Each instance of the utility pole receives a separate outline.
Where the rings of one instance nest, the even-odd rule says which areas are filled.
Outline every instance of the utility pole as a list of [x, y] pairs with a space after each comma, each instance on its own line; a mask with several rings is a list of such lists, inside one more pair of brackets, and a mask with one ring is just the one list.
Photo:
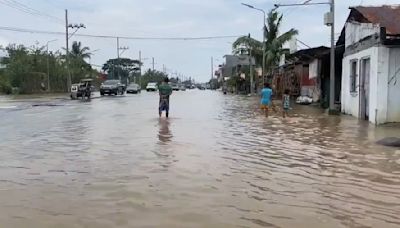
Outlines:
[[65, 13], [65, 18], [66, 28], [65, 26], [66, 32], [66, 59], [67, 77], [67, 90], [69, 93], [71, 89], [71, 85], [72, 81], [69, 66], [69, 36], [68, 31], [69, 33], [68, 15], [68, 11], [66, 8]]
[[331, 64], [330, 71], [330, 95], [329, 112], [330, 114], [334, 114], [336, 109], [335, 108], [335, 42], [334, 38], [335, 34], [335, 4], [334, 0], [331, 0], [330, 10], [332, 23], [331, 26], [331, 47], [330, 60]]
[[119, 43], [119, 37], [115, 38], [117, 39], [117, 59], [121, 58], [120, 57], [119, 50], [120, 50]]
[[252, 57], [252, 50], [250, 46], [249, 48], [249, 69], [250, 73], [249, 71], [250, 79], [250, 94], [254, 94], [254, 74], [253, 70]]
[[139, 83], [141, 89], [142, 86], [141, 82], [142, 72], [142, 62], [141, 51], [139, 51], [139, 63], [140, 61], [139, 70]]
[[214, 65], [214, 60], [212, 56], [211, 58], [211, 81], [213, 79]]
[[259, 11], [263, 13], [263, 48], [263, 52], [262, 75], [262, 82], [265, 83], [265, 72], [266, 68], [265, 64], [266, 58], [266, 23], [266, 13], [263, 9], [257, 8], [252, 5], [247, 4], [243, 3], [240, 3], [243, 5], [251, 9]]
[[[67, 78], [67, 90], [70, 92], [72, 82], [71, 73], [69, 67], [69, 39], [81, 28], [86, 28], [84, 24], [75, 24], [73, 25], [68, 23], [68, 11], [66, 8], [65, 12], [65, 16], [66, 42], [66, 60]], [[69, 34], [69, 28], [76, 29], [70, 36]]]
[[329, 0], [329, 2], [309, 3], [308, 2], [299, 4], [275, 4], [275, 9], [280, 8], [278, 7], [295, 6], [320, 5], [330, 5], [330, 13], [326, 14], [328, 21], [324, 21], [327, 26], [331, 26], [331, 35], [330, 33], [331, 39], [330, 61], [330, 82], [329, 103], [329, 114], [337, 114], [337, 110], [335, 108], [335, 1], [333, 0]]
[[[124, 52], [130, 48], [128, 47], [120, 47], [119, 42], [119, 37], [117, 37], [117, 65], [120, 65], [120, 55]], [[118, 78], [120, 81], [121, 79], [119, 73], [120, 70], [118, 66], [117, 72]], [[121, 54], [120, 51], [120, 50], [122, 50]], [[115, 69], [115, 66], [114, 67]]]
[[[253, 72], [252, 55], [252, 49], [250, 45], [248, 47], [249, 63], [249, 68], [250, 84], [250, 94], [254, 94], [254, 77]], [[249, 40], [251, 37], [251, 36], [249, 33], [248, 36]]]
[[153, 56], [152, 58], [152, 69], [154, 72], [155, 68], [155, 60]]
[[48, 41], [46, 44], [47, 61], [47, 87], [48, 92], [50, 92], [50, 71], [49, 56], [49, 43], [56, 41], [58, 40], [56, 39], [54, 40]]
[[48, 83], [47, 88], [48, 92], [50, 92], [50, 74], [49, 59], [49, 51], [48, 44], [50, 43], [47, 43], [47, 50], [46, 48], [47, 56], [47, 78], [48, 82], [47, 85]]
[[[119, 37], [117, 37], [117, 64], [119, 64], [119, 60], [120, 56], [119, 51]], [[117, 75], [119, 81], [120, 79], [119, 72], [119, 68], [117, 68]], [[115, 66], [114, 67], [115, 69]]]

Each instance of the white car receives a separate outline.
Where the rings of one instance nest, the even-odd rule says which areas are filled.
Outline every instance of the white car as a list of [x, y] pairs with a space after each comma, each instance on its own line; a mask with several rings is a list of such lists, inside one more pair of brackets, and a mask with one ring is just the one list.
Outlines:
[[147, 92], [152, 91], [157, 91], [158, 87], [157, 88], [157, 83], [153, 82], [149, 82], [151, 83], [148, 83], [146, 87], [146, 91], [149, 91]]

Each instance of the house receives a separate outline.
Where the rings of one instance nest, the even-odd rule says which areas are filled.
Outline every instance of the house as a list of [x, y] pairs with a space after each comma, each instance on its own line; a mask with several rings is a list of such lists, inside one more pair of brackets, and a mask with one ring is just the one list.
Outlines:
[[[250, 59], [248, 55], [226, 55], [224, 56], [225, 62], [221, 67], [220, 71], [223, 78], [229, 78], [236, 75], [238, 70], [241, 66], [249, 66], [250, 62]], [[255, 63], [255, 59], [251, 57], [251, 61], [254, 66]]]
[[[329, 93], [330, 61], [329, 57], [330, 49], [324, 46], [314, 48], [304, 49], [295, 52], [288, 56], [284, 62], [285, 63], [275, 70], [273, 77], [273, 83], [276, 95], [281, 96], [285, 89], [289, 89], [292, 96], [296, 97], [299, 96], [307, 96], [313, 99], [314, 102], [328, 103], [329, 99]], [[338, 48], [337, 52], [337, 56], [341, 61], [340, 51]], [[340, 85], [336, 93], [340, 95]], [[340, 72], [336, 78], [340, 78]], [[341, 67], [340, 63], [337, 67]], [[338, 95], [337, 100], [340, 99]]]
[[341, 109], [343, 113], [367, 120], [375, 124], [381, 124], [389, 122], [400, 122], [400, 81], [400, 41], [400, 6], [389, 6], [369, 7], [359, 6], [350, 8], [351, 11], [338, 41], [338, 45], [344, 45], [345, 49], [343, 59], [341, 101]]
[[231, 78], [236, 76], [236, 77], [240, 78], [240, 83], [237, 83], [234, 88], [230, 88], [231, 92], [241, 92], [250, 91], [250, 85], [247, 85], [246, 81], [249, 81], [249, 70], [250, 62], [254, 67], [255, 61], [254, 57], [251, 58], [247, 55], [225, 55], [224, 57], [225, 61], [223, 65], [221, 65], [218, 71], [218, 77], [220, 82], [227, 82]]

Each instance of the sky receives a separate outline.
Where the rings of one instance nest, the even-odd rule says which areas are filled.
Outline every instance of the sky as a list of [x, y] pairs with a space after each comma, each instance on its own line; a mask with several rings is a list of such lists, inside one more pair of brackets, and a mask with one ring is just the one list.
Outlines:
[[[81, 29], [77, 33], [85, 34], [136, 37], [190, 37], [235, 36], [249, 34], [253, 37], [261, 40], [263, 17], [261, 12], [242, 6], [242, 2], [261, 8], [268, 12], [275, 4], [302, 3], [306, 0], [33, 0], [0, 0], [0, 26], [18, 28], [61, 32], [65, 32], [64, 12], [67, 8], [69, 12], [69, 23], [83, 23], [87, 29]], [[155, 69], [163, 71], [163, 65], [171, 76], [179, 75], [193, 78], [197, 81], [204, 82], [211, 78], [211, 56], [214, 60], [214, 69], [223, 62], [223, 56], [232, 52], [232, 44], [236, 38], [205, 40], [132, 40], [120, 39], [120, 46], [129, 48], [120, 56], [134, 59], [138, 59], [141, 51], [145, 69], [152, 67], [152, 58], [155, 58]], [[283, 15], [282, 33], [293, 27], [299, 31], [297, 39], [311, 46], [329, 45], [330, 39], [330, 28], [323, 25], [323, 15], [330, 10], [328, 5], [316, 5], [301, 7], [283, 7], [278, 9]], [[60, 35], [22, 33], [0, 30], [0, 45], [4, 46], [13, 43], [18, 44], [43, 46], [50, 40], [58, 39], [49, 44], [49, 49], [53, 51], [62, 49], [65, 45], [65, 37]], [[96, 65], [103, 65], [108, 59], [117, 57], [117, 44], [116, 39], [92, 38], [73, 36], [69, 42], [81, 41], [84, 46], [88, 46], [94, 53], [89, 63]], [[335, 29], [338, 36], [349, 13], [349, 6], [366, 5], [399, 4], [399, 0], [336, 0], [336, 17], [337, 23]], [[15, 9], [15, 5], [20, 8], [19, 3], [46, 14], [52, 17], [45, 17], [31, 14]], [[310, 2], [324, 2], [329, 0], [314, 0]], [[299, 44], [298, 49], [307, 48]]]

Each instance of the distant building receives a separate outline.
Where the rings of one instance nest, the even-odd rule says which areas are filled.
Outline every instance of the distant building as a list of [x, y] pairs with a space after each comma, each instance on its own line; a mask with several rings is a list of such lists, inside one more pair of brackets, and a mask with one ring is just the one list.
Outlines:
[[365, 7], [360, 6], [358, 7], [350, 7], [351, 11], [338, 41], [338, 45], [344, 45], [345, 49], [343, 61], [341, 101], [341, 109], [343, 113], [349, 114], [376, 124], [380, 124], [390, 122], [400, 122], [400, 11], [400, 6]]
[[[237, 74], [239, 69], [243, 66], [249, 66], [250, 64], [250, 60], [249, 56], [245, 55], [225, 55], [224, 57], [225, 61], [223, 65], [220, 68], [220, 77], [225, 79], [233, 76]], [[254, 66], [255, 64], [255, 59], [251, 57], [251, 61]]]

